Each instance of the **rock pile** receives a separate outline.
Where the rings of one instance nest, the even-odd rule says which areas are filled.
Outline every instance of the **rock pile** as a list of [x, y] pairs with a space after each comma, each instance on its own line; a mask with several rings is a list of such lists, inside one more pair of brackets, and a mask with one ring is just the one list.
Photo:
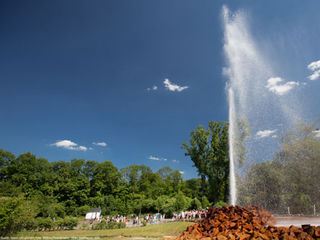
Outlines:
[[190, 226], [184, 231], [182, 235], [176, 238], [176, 240], [202, 239], [211, 240], [229, 240], [227, 239], [236, 240], [263, 239], [261, 240], [278, 239], [290, 240], [293, 239], [320, 239], [320, 226], [317, 227], [308, 225], [304, 225], [300, 228], [291, 225], [289, 228], [272, 226], [274, 220], [269, 212], [267, 212], [258, 207], [252, 206], [247, 207], [231, 206], [220, 208], [210, 208], [206, 217], [200, 222]]

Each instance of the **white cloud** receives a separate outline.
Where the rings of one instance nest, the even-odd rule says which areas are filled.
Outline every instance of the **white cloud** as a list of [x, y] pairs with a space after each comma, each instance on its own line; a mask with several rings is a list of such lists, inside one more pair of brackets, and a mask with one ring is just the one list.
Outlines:
[[312, 71], [314, 71], [320, 69], [320, 60], [312, 62], [306, 67]]
[[190, 87], [186, 86], [180, 86], [170, 82], [168, 78], [166, 78], [163, 83], [164, 83], [165, 87], [166, 88], [170, 91], [176, 91], [180, 92]]
[[158, 90], [158, 86], [155, 85], [151, 88], [147, 88], [148, 92], [149, 91], [153, 90], [154, 91]]
[[107, 145], [107, 143], [105, 142], [94, 142], [91, 144], [98, 146], [106, 147]]
[[320, 76], [320, 60], [312, 62], [306, 67], [310, 70], [314, 72], [310, 75], [307, 77], [311, 80], [315, 80], [319, 78]]
[[277, 138], [279, 136], [276, 135], [272, 135], [272, 138]]
[[82, 151], [87, 151], [89, 149], [87, 147], [83, 146], [79, 146], [78, 149]]
[[83, 146], [77, 146], [79, 145], [69, 140], [61, 140], [56, 142], [50, 145], [53, 146], [54, 146], [70, 150], [74, 150], [87, 151], [88, 149], [87, 147]]
[[320, 138], [320, 130], [314, 130], [313, 133], [315, 133], [315, 137]]
[[166, 160], [168, 159], [164, 158], [157, 157], [150, 155], [148, 159], [150, 160], [161, 161], [168, 161]]
[[270, 78], [267, 80], [268, 84], [266, 86], [267, 89], [272, 92], [278, 95], [283, 95], [290, 91], [291, 90], [296, 86], [297, 86], [301, 85], [297, 82], [289, 81], [291, 82], [282, 83], [283, 81], [283, 79], [279, 77], [273, 77], [275, 78]]
[[184, 171], [180, 171], [179, 170], [180, 174], [184, 174]]
[[319, 78], [320, 76], [320, 70], [316, 70], [318, 71], [313, 71], [315, 72], [307, 77], [311, 80], [315, 80]]
[[172, 159], [172, 162], [177, 163], [179, 163], [179, 160], [174, 159], [173, 161]]
[[[277, 131], [277, 129], [273, 129], [275, 130], [261, 130], [256, 133], [256, 137], [259, 138], [263, 138], [271, 136], [271, 135]], [[275, 134], [274, 136], [276, 136]]]

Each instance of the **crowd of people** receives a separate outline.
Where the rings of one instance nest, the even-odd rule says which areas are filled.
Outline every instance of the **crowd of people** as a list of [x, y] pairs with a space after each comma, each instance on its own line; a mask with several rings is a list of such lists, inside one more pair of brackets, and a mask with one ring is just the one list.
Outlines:
[[[126, 223], [127, 226], [138, 226], [144, 224], [156, 224], [164, 221], [166, 216], [164, 215], [166, 214], [155, 213], [157, 214], [150, 214], [139, 218], [139, 216], [135, 215], [131, 215], [131, 217], [132, 218], [121, 215], [112, 216], [108, 216], [104, 218], [94, 219], [96, 220], [90, 220], [90, 224], [91, 224], [95, 221], [96, 222], [106, 221], [107, 223], [111, 222], [122, 223]], [[172, 218], [171, 221], [178, 221], [193, 220], [198, 219], [205, 218], [207, 213], [208, 209], [204, 210], [201, 209], [197, 210], [193, 209], [195, 210], [182, 211], [178, 213], [174, 213]]]
[[208, 210], [208, 208], [205, 210], [200, 209], [198, 210], [193, 209], [195, 210], [182, 211], [179, 213], [174, 213], [173, 216], [172, 220], [174, 221], [185, 220], [189, 220], [205, 218]]

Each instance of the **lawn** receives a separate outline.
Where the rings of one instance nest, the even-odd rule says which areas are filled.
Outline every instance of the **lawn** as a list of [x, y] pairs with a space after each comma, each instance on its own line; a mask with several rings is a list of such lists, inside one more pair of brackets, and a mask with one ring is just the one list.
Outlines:
[[85, 237], [89, 237], [92, 239], [98, 239], [102, 240], [104, 239], [108, 240], [117, 239], [124, 239], [122, 240], [131, 239], [158, 239], [171, 237], [180, 235], [187, 227], [193, 223], [185, 222], [174, 222], [172, 223], [150, 225], [143, 227], [137, 227], [120, 229], [100, 230], [70, 230], [60, 231], [38, 232], [25, 232], [18, 235], [20, 237], [43, 237], [47, 239], [51, 237], [54, 238], [74, 238], [78, 237], [82, 239]]

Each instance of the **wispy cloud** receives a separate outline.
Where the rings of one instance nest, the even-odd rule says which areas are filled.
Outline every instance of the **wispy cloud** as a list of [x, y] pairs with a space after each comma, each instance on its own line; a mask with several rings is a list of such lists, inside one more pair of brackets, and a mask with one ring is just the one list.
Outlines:
[[167, 159], [166, 158], [156, 157], [151, 155], [147, 158], [150, 160], [159, 161], [167, 161]]
[[[256, 137], [259, 138], [263, 138], [268, 137], [275, 133], [277, 130], [278, 129], [273, 129], [275, 130], [261, 130], [256, 133]], [[274, 135], [271, 137], [275, 136], [277, 135]]]
[[105, 142], [93, 142], [92, 144], [97, 146], [106, 147], [107, 145], [107, 143]]
[[69, 140], [62, 140], [58, 141], [52, 144], [49, 145], [53, 146], [57, 146], [55, 147], [63, 148], [68, 150], [72, 150], [87, 151], [88, 149], [88, 148], [84, 146], [80, 146], [76, 143], [73, 142]]
[[179, 171], [181, 175], [182, 174], [183, 176], [184, 172], [185, 171]]
[[179, 163], [179, 160], [174, 159], [173, 161], [172, 159], [172, 162], [177, 163]]
[[166, 78], [163, 83], [164, 83], [165, 88], [166, 88], [170, 91], [176, 91], [180, 92], [190, 87], [186, 86], [180, 86], [176, 84], [170, 82], [168, 78]]
[[266, 81], [268, 82], [266, 86], [267, 89], [272, 92], [278, 95], [283, 95], [287, 93], [295, 87], [301, 85], [297, 82], [291, 81], [283, 83], [284, 81], [282, 78], [278, 77], [272, 77], [274, 78], [270, 78]]
[[307, 77], [311, 80], [315, 80], [319, 78], [320, 76], [320, 60], [312, 62], [306, 67], [313, 72], [312, 74]]
[[153, 90], [154, 91], [158, 90], [158, 86], [155, 85], [151, 88], [147, 88], [148, 92], [149, 91]]

